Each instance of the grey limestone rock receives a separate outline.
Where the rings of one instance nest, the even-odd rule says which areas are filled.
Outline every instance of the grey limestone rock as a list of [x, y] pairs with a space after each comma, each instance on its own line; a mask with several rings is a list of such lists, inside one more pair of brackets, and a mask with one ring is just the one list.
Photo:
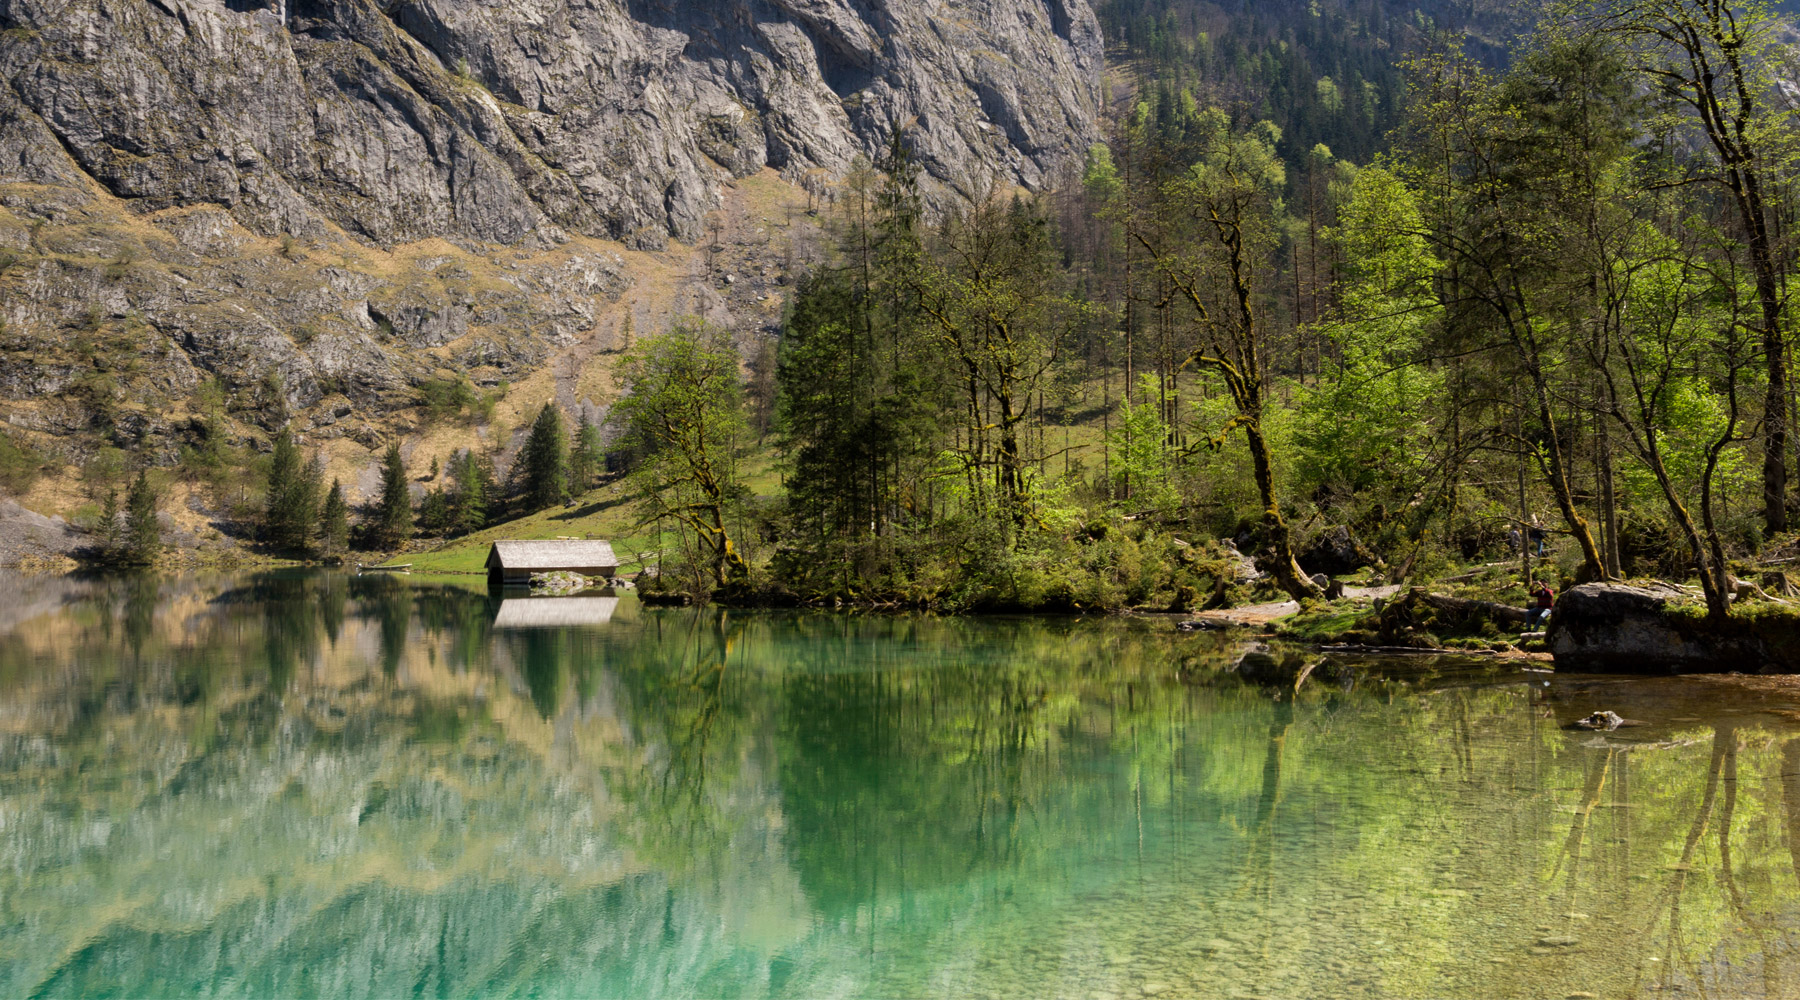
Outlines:
[[[1103, 52], [1097, 19], [1081, 0], [0, 0], [0, 395], [45, 434], [161, 440], [172, 455], [180, 408], [210, 378], [226, 389], [233, 417], [270, 427], [291, 416], [356, 441], [381, 442], [367, 421], [417, 403], [416, 387], [449, 371], [487, 387], [526, 376], [560, 350], [607, 351], [618, 330], [601, 317], [639, 273], [599, 240], [647, 251], [702, 237], [729, 181], [771, 168], [817, 197], [858, 160], [876, 161], [900, 129], [921, 169], [921, 194], [936, 211], [1015, 186], [1044, 186], [1096, 140]], [[676, 309], [736, 328], [721, 292], [700, 281]], [[734, 283], [744, 301], [764, 287], [766, 275]]]
[[935, 204], [984, 195], [996, 185], [1040, 186], [1095, 138], [1102, 50], [1098, 23], [1085, 0], [590, 0], [403, 0], [0, 0], [0, 73], [13, 84], [0, 93], [0, 176], [70, 186], [81, 172], [142, 210], [219, 204], [255, 234], [317, 235], [334, 226], [382, 245], [440, 236], [504, 244], [553, 245], [571, 231], [656, 247], [662, 234], [694, 240], [725, 179], [773, 167], [795, 179], [815, 171], [839, 174], [858, 156], [874, 159], [895, 129], [906, 129]]
[[1800, 671], [1800, 649], [1780, 632], [1793, 629], [1779, 618], [1769, 620], [1737, 618], [1718, 626], [1689, 614], [1671, 614], [1665, 595], [1645, 589], [1615, 584], [1591, 583], [1572, 588], [1558, 600], [1546, 639], [1560, 671], [1648, 674], [1723, 672], [1771, 673]]

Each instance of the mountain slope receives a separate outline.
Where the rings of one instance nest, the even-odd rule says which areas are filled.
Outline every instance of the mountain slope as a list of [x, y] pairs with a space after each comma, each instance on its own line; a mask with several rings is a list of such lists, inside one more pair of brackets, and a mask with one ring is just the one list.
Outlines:
[[[857, 154], [873, 154], [897, 126], [916, 130], [922, 163], [939, 188], [972, 196], [996, 182], [1034, 185], [1093, 134], [1101, 51], [1097, 21], [1082, 0], [861, 5], [850, 0], [757, 0], [726, 3], [421, 0], [381, 4], [360, 0], [76, 0], [4, 0], [5, 144], [44, 153], [50, 136], [111, 193], [156, 208], [216, 202], [258, 235], [315, 235], [327, 224], [383, 245], [441, 236], [505, 244], [558, 242], [570, 232], [656, 247], [669, 235], [693, 241], [724, 177], [775, 167], [795, 181], [814, 171], [841, 172]], [[40, 182], [61, 171], [39, 161], [9, 171]]]
[[[604, 387], [603, 358], [629, 329], [651, 334], [687, 313], [754, 335], [776, 319], [798, 204], [819, 200], [859, 157], [873, 159], [902, 128], [921, 166], [924, 196], [939, 210], [1010, 186], [1040, 187], [1098, 138], [1102, 55], [1098, 22], [1085, 0], [733, 0], [403, 0], [0, 0], [0, 421], [65, 473], [27, 499], [39, 509], [69, 511], [82, 502], [68, 475], [115, 446], [164, 466], [207, 436], [208, 405], [237, 444], [265, 448], [267, 433], [289, 422], [358, 496], [367, 492], [376, 452], [397, 436], [419, 466], [456, 443], [501, 447], [529, 409], [552, 397], [577, 406]], [[464, 378], [478, 388], [510, 387], [497, 415], [451, 432], [422, 418], [426, 392]], [[192, 503], [208, 519], [217, 500]]]

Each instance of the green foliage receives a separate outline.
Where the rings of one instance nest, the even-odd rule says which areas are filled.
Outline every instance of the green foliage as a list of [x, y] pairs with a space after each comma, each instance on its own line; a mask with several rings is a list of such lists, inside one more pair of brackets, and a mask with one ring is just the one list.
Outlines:
[[10, 433], [0, 431], [0, 489], [14, 496], [22, 495], [31, 489], [44, 469], [46, 460], [39, 452], [18, 440]]
[[101, 498], [98, 512], [93, 522], [93, 528], [100, 538], [100, 551], [109, 558], [115, 557], [119, 549], [122, 536], [121, 512], [118, 491], [109, 487]]
[[1397, 175], [1379, 166], [1360, 170], [1351, 185], [1347, 202], [1339, 211], [1340, 226], [1327, 233], [1344, 260], [1338, 289], [1339, 317], [1320, 324], [1318, 330], [1336, 349], [1316, 384], [1301, 397], [1298, 433], [1300, 485], [1303, 492], [1340, 505], [1392, 499], [1390, 484], [1414, 482], [1435, 451], [1430, 438], [1430, 414], [1442, 387], [1442, 378], [1426, 366], [1413, 363], [1422, 354], [1441, 311], [1431, 282], [1441, 265], [1422, 234], [1424, 227], [1415, 195]]
[[320, 509], [318, 532], [318, 545], [321, 552], [327, 555], [336, 555], [345, 551], [349, 544], [348, 506], [339, 480], [334, 479], [330, 488], [326, 494]]
[[668, 518], [683, 528], [692, 547], [683, 560], [692, 571], [691, 593], [703, 595], [712, 589], [739, 586], [749, 572], [736, 537], [741, 535], [737, 514], [743, 491], [737, 477], [736, 448], [744, 429], [738, 356], [725, 333], [702, 325], [682, 325], [663, 335], [641, 340], [617, 360], [614, 374], [623, 392], [614, 410], [622, 419], [629, 445], [639, 458], [628, 479], [650, 518]]
[[595, 475], [604, 459], [604, 451], [599, 428], [592, 424], [585, 412], [581, 418], [570, 449], [569, 478], [572, 493], [584, 493], [591, 487]]
[[1082, 186], [1089, 198], [1097, 204], [1107, 204], [1119, 195], [1123, 187], [1123, 183], [1108, 147], [1104, 144], [1097, 143], [1089, 147], [1086, 158], [1082, 178]]
[[159, 497], [150, 484], [146, 471], [140, 470], [132, 484], [126, 500], [125, 523], [118, 559], [121, 564], [133, 566], [147, 566], [153, 564], [163, 548], [158, 515]]
[[411, 498], [403, 459], [398, 443], [389, 444], [383, 460], [381, 496], [370, 532], [370, 540], [375, 549], [394, 550], [412, 537], [414, 527]]
[[570, 463], [568, 438], [561, 415], [554, 402], [547, 402], [541, 410], [519, 455], [517, 476], [521, 486], [520, 508], [527, 514], [563, 503], [569, 498]]
[[271, 368], [265, 374], [258, 388], [258, 406], [275, 421], [280, 424], [286, 424], [289, 414], [289, 406], [286, 387], [279, 370]]
[[290, 432], [285, 429], [276, 436], [265, 495], [263, 524], [265, 541], [277, 551], [300, 553], [308, 549], [319, 524], [319, 507], [323, 470], [319, 461], [307, 462]]
[[418, 521], [420, 529], [427, 533], [451, 536], [477, 531], [489, 524], [489, 511], [499, 509], [503, 498], [499, 495], [491, 464], [471, 450], [463, 450], [452, 455], [446, 467], [447, 482], [427, 495], [420, 509]]
[[490, 512], [497, 507], [499, 500], [492, 464], [472, 451], [465, 450], [453, 465], [455, 497], [451, 507], [451, 527], [453, 531], [466, 532], [478, 530], [489, 523]]
[[90, 497], [97, 499], [109, 491], [119, 491], [128, 488], [130, 457], [121, 448], [102, 446], [83, 464], [81, 476], [85, 493]]
[[1156, 375], [1140, 375], [1139, 403], [1121, 405], [1119, 424], [1111, 431], [1107, 456], [1109, 478], [1117, 492], [1123, 506], [1136, 511], [1167, 511], [1179, 505], [1180, 500], [1168, 446], [1171, 430], [1163, 415], [1174, 401], [1174, 396], [1158, 386]]
[[499, 397], [479, 392], [466, 377], [456, 376], [448, 378], [437, 378], [426, 380], [417, 386], [427, 422], [432, 422], [459, 419], [465, 423], [486, 423]]

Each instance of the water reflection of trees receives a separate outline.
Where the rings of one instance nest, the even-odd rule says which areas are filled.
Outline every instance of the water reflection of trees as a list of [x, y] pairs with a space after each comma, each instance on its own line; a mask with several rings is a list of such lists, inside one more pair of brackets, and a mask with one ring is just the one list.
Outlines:
[[[137, 928], [200, 927], [258, 953], [267, 976], [296, 948], [359, 953], [353, 930], [379, 918], [414, 950], [384, 956], [431, 991], [525, 991], [543, 982], [678, 983], [691, 992], [737, 994], [780, 979], [793, 993], [846, 979], [845, 954], [862, 956], [854, 975], [897, 991], [905, 955], [938, 962], [1048, 937], [1064, 957], [1103, 946], [1186, 956], [1193, 941], [1249, 930], [1257, 960], [1179, 957], [1197, 978], [1247, 992], [1352, 996], [1321, 971], [1349, 962], [1368, 996], [1534, 993], [1546, 978], [1608, 995], [1653, 986], [1775, 997], [1792, 982], [1800, 813], [1800, 739], [1770, 740], [1772, 719], [1656, 734], [1635, 743], [1564, 732], [1533, 710], [1516, 678], [1428, 664], [1405, 669], [1318, 662], [1299, 686], [1258, 684], [1218, 648], [1123, 623], [877, 619], [666, 611], [587, 630], [496, 632], [485, 593], [384, 578], [297, 576], [248, 581], [175, 616], [184, 591], [111, 589], [58, 638], [59, 673], [26, 638], [0, 635], [0, 682], [70, 757], [27, 759], [24, 740], [0, 746], [17, 779], [0, 791], [36, 827], [19, 835], [39, 853], [0, 878], [0, 896], [36, 915], [80, 889], [134, 900], [171, 879], [209, 884], [211, 867], [251, 873], [239, 899], [305, 897], [314, 914], [275, 938], [251, 907], [180, 917], [132, 902]], [[617, 928], [683, 940], [693, 961], [669, 981], [612, 949], [597, 913]], [[217, 829], [233, 830], [221, 862], [194, 849], [161, 870], [131, 865], [122, 843], [219, 844]], [[768, 951], [706, 947], [702, 927], [780, 926]], [[610, 956], [603, 981], [560, 960], [508, 956], [525, 939], [556, 952]], [[116, 926], [95, 940], [164, 971], [149, 936]], [[1027, 920], [1044, 912], [1094, 914], [1075, 941]], [[38, 966], [31, 981], [0, 980], [5, 993], [91, 982]], [[102, 820], [131, 833], [107, 848], [71, 846]], [[29, 947], [0, 935], [10, 953], [60, 955], [68, 943], [48, 933]], [[1020, 963], [1009, 988], [1033, 990], [1048, 971]], [[332, 842], [342, 869], [307, 860]], [[1404, 927], [1403, 953], [1374, 943]]]

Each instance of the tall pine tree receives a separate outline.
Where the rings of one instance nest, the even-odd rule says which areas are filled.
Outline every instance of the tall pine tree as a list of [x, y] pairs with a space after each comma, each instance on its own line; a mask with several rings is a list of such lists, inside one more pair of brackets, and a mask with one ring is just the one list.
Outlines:
[[449, 472], [452, 479], [448, 517], [448, 533], [461, 534], [479, 530], [487, 525], [489, 512], [493, 505], [494, 489], [494, 477], [488, 463], [470, 450], [465, 450], [451, 458]]
[[145, 471], [140, 471], [127, 496], [126, 519], [121, 561], [127, 565], [144, 566], [152, 564], [160, 552], [162, 545], [158, 515], [158, 496], [149, 483]]
[[347, 548], [349, 532], [347, 503], [344, 498], [340, 481], [334, 479], [321, 507], [319, 530], [319, 542], [321, 550], [328, 554], [340, 553]]
[[390, 444], [384, 457], [382, 494], [372, 537], [375, 547], [387, 550], [396, 549], [413, 535], [413, 515], [405, 468], [398, 444]]
[[598, 468], [603, 446], [598, 429], [583, 412], [570, 452], [569, 475], [570, 493], [578, 495], [587, 491]]
[[303, 458], [298, 445], [289, 431], [284, 430], [276, 437], [265, 502], [264, 519], [265, 538], [273, 548], [283, 551], [297, 552], [307, 549], [317, 523], [319, 491], [322, 469], [317, 462], [309, 463]]
[[564, 502], [569, 497], [569, 452], [567, 436], [561, 417], [554, 402], [546, 403], [534, 423], [529, 437], [520, 455], [521, 468], [522, 500], [526, 512], [541, 510]]

